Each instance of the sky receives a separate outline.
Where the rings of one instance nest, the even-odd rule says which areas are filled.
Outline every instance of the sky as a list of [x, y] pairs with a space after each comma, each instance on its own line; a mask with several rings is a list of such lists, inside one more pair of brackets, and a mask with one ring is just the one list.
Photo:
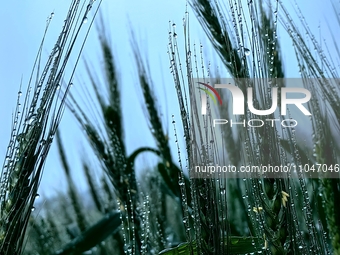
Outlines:
[[[167, 51], [169, 22], [181, 22], [185, 12], [185, 3], [174, 5], [172, 1], [155, 2], [125, 1], [116, 6], [107, 1], [103, 1], [101, 8], [105, 23], [110, 32], [117, 64], [120, 68], [119, 75], [126, 88], [122, 90], [123, 106], [125, 113], [126, 139], [129, 153], [139, 146], [154, 145], [153, 140], [148, 129], [142, 109], [141, 92], [138, 88], [138, 78], [134, 60], [131, 49], [131, 43], [130, 34], [133, 29], [143, 57], [151, 63], [158, 63], [152, 69], [152, 73], [158, 74], [154, 82], [160, 90], [155, 93], [159, 101], [174, 101], [175, 94], [170, 73]], [[3, 82], [0, 88], [0, 114], [1, 118], [0, 137], [0, 156], [4, 158], [11, 128], [11, 121], [21, 80], [23, 78], [23, 88], [27, 83], [46, 24], [47, 18], [53, 11], [54, 15], [46, 39], [44, 50], [46, 57], [52, 48], [60, 30], [69, 5], [69, 1], [34, 1], [19, 3], [19, 1], [7, 2], [0, 12], [0, 16], [3, 21], [0, 28], [6, 35], [5, 39], [0, 41], [0, 54], [2, 61], [0, 61], [0, 77]], [[81, 167], [79, 158], [84, 156], [82, 149], [86, 144], [72, 115], [66, 110], [60, 127], [64, 141], [74, 141], [67, 144], [68, 157], [77, 170]], [[53, 145], [47, 162], [43, 179], [41, 183], [41, 195], [50, 196], [65, 185], [61, 167], [55, 147]], [[95, 66], [101, 66], [100, 51], [97, 39], [98, 35], [93, 27], [82, 56], [89, 62]], [[81, 63], [75, 77], [72, 93], [79, 96], [79, 100], [84, 100], [84, 88], [86, 84], [81, 74], [83, 70]], [[171, 116], [170, 109], [161, 108], [163, 116]], [[171, 133], [172, 126], [168, 125]], [[102, 72], [99, 67], [97, 72]], [[70, 148], [69, 144], [75, 145]], [[167, 80], [166, 85], [163, 80]], [[166, 95], [170, 99], [165, 99]], [[76, 178], [81, 174], [76, 174]], [[168, 123], [172, 122], [168, 119]]]
[[[138, 79], [131, 48], [131, 30], [135, 33], [142, 56], [150, 62], [150, 71], [155, 85], [155, 94], [162, 107], [160, 108], [167, 128], [175, 157], [177, 153], [173, 137], [173, 128], [171, 124], [171, 115], [178, 112], [176, 97], [172, 78], [170, 74], [167, 51], [169, 23], [176, 23], [179, 32], [186, 9], [186, 2], [169, 0], [157, 1], [148, 0], [142, 1], [133, 0], [121, 1], [103, 0], [101, 8], [105, 23], [110, 32], [112, 44], [115, 53], [120, 75], [124, 85], [122, 91], [126, 139], [129, 153], [139, 146], [154, 145], [153, 140], [147, 127], [142, 108], [141, 92], [138, 88]], [[70, 2], [65, 0], [38, 0], [22, 1], [17, 0], [3, 2], [0, 11], [0, 28], [2, 35], [0, 42], [0, 158], [4, 158], [11, 128], [10, 124], [21, 79], [24, 87], [27, 83], [45, 27], [47, 17], [54, 11], [54, 16], [49, 30], [44, 48], [45, 56], [49, 53], [52, 48], [60, 30]], [[66, 111], [60, 126], [63, 140], [67, 142], [67, 155], [76, 169], [80, 169], [81, 164], [80, 157], [85, 157], [83, 148], [86, 144], [78, 126], [70, 113]], [[41, 185], [41, 195], [46, 197], [54, 195], [59, 190], [65, 188], [65, 181], [54, 145], [48, 158], [43, 179]], [[327, 39], [327, 26], [324, 20], [329, 18], [330, 6], [315, 0], [310, 1], [302, 0], [299, 4], [311, 28]], [[100, 54], [95, 27], [93, 27], [82, 56], [93, 65], [100, 66]], [[290, 40], [279, 29], [279, 37], [283, 43], [283, 57], [286, 64], [287, 73], [293, 77], [297, 77], [297, 66], [290, 59], [294, 58]], [[205, 45], [209, 44], [192, 11], [188, 6], [190, 16], [192, 41]], [[80, 64], [71, 91], [81, 99], [86, 83], [82, 76], [83, 68]], [[76, 172], [75, 177], [82, 176]], [[76, 181], [81, 183], [81, 177]], [[79, 189], [84, 187], [79, 183]], [[316, 28], [321, 24], [321, 29]], [[175, 117], [179, 120], [178, 113]], [[102, 72], [99, 68], [96, 72]]]

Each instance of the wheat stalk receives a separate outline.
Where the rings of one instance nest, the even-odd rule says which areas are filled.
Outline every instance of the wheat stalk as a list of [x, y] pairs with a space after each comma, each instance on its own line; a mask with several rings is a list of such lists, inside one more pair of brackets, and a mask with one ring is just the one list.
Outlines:
[[[65, 99], [71, 86], [72, 76], [70, 78], [63, 94], [58, 91], [62, 82], [62, 78], [68, 61], [79, 32], [83, 24], [77, 24], [77, 18], [83, 19], [87, 17], [94, 2], [90, 2], [82, 13], [79, 12], [79, 1], [72, 1], [65, 23], [53, 49], [40, 74], [43, 42], [49, 25], [53, 15], [48, 18], [47, 25], [39, 51], [33, 69], [27, 92], [22, 107], [19, 99], [22, 93], [20, 91], [17, 104], [17, 108], [14, 116], [13, 127], [5, 161], [1, 175], [0, 200], [0, 223], [1, 227], [0, 240], [0, 246], [1, 254], [21, 254], [23, 249], [24, 237], [30, 215], [34, 208], [33, 206], [43, 169], [44, 163], [63, 113]], [[37, 80], [33, 82], [33, 75], [37, 75]], [[75, 29], [76, 34], [70, 33]], [[62, 100], [57, 100], [59, 95]], [[74, 73], [75, 66], [72, 69]]]

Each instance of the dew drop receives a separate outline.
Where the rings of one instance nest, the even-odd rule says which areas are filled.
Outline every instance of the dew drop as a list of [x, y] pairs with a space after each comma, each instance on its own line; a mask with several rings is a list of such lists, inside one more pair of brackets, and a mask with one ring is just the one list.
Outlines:
[[248, 56], [249, 56], [251, 52], [250, 51], [248, 48], [244, 48], [245, 55]]
[[36, 115], [37, 114], [34, 114], [30, 115], [30, 116], [26, 118], [25, 123], [25, 124], [30, 125], [35, 121]]
[[220, 190], [221, 194], [221, 195], [225, 195], [226, 191], [225, 188], [223, 188]]
[[86, 17], [84, 17], [83, 22], [83, 24], [86, 24], [88, 22], [88, 18]]
[[32, 212], [35, 211], [35, 207], [32, 207], [31, 210]]

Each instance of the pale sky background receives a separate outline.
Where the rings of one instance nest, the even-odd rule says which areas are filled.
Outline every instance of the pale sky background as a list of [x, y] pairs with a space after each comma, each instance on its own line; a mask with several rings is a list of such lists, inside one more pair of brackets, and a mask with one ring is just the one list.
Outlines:
[[[167, 52], [169, 21], [177, 23], [179, 41], [182, 35], [182, 21], [185, 11], [186, 1], [170, 0], [155, 1], [151, 0], [142, 1], [132, 0], [123, 1], [103, 0], [101, 8], [108, 28], [112, 36], [111, 40], [116, 56], [120, 74], [123, 81], [123, 100], [125, 131], [128, 153], [141, 146], [153, 145], [153, 139], [150, 134], [141, 108], [143, 100], [139, 98], [141, 94], [137, 84], [138, 78], [132, 54], [129, 36], [131, 24], [133, 30], [136, 34], [143, 57], [148, 60], [152, 77], [156, 88], [155, 93], [159, 101], [164, 120], [169, 131], [170, 142], [173, 146], [175, 159], [177, 154], [172, 129], [171, 116], [174, 112], [179, 123], [179, 116], [175, 91], [173, 82], [169, 69], [169, 62]], [[2, 2], [0, 12], [0, 28], [2, 35], [0, 43], [0, 162], [4, 157], [7, 145], [9, 141], [10, 125], [22, 76], [24, 89], [28, 81], [38, 48], [45, 28], [46, 20], [51, 12], [55, 12], [46, 40], [44, 51], [46, 56], [51, 50], [62, 26], [70, 1], [62, 0], [37, 0], [23, 1], [16, 0]], [[80, 168], [80, 158], [85, 157], [83, 148], [86, 144], [80, 131], [71, 114], [67, 110], [61, 123], [62, 138], [67, 146], [68, 157], [77, 172]], [[41, 186], [40, 195], [45, 196], [51, 196], [64, 187], [64, 179], [57, 152], [53, 146], [48, 158]], [[329, 40], [325, 17], [329, 18], [334, 13], [329, 4], [322, 3], [318, 1], [303, 0], [299, 1], [299, 5], [313, 31], [318, 32], [318, 26], [321, 21], [321, 36]], [[280, 27], [279, 31], [283, 52], [283, 56], [288, 77], [297, 77], [297, 66], [291, 59], [295, 59], [291, 42]], [[100, 65], [100, 50], [98, 46], [95, 28], [94, 26], [82, 55], [95, 66]], [[192, 42], [201, 43], [211, 48], [190, 7], [191, 37]], [[80, 79], [83, 69], [79, 66], [72, 91], [81, 96], [82, 92], [81, 86], [85, 86], [86, 78]], [[82, 182], [83, 175], [76, 172], [74, 176], [79, 176], [78, 183]], [[214, 61], [214, 57], [206, 60]], [[79, 184], [80, 190], [83, 186]], [[287, 6], [292, 5], [287, 2]]]

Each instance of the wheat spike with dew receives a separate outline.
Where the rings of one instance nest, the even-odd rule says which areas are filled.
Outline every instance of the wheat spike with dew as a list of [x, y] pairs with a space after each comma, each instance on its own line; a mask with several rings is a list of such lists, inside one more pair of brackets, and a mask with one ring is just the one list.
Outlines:
[[[329, 105], [326, 106], [333, 116], [337, 116], [338, 106], [337, 94], [329, 93], [337, 90], [337, 85], [328, 81], [329, 77], [336, 78], [335, 71], [328, 62], [329, 73], [325, 74], [313, 57], [303, 40], [295, 24], [282, 4], [276, 2], [271, 6], [269, 16], [261, 4], [251, 1], [246, 5], [229, 2], [226, 6], [202, 0], [203, 1], [193, 1], [192, 5], [201, 23], [230, 74], [234, 78], [264, 78], [271, 82], [284, 77], [283, 67], [280, 57], [280, 50], [276, 37], [276, 26], [281, 7], [283, 14], [280, 18], [293, 39], [301, 69], [305, 78], [322, 77], [316, 85], [305, 83], [306, 87], [315, 92], [321, 90]], [[252, 234], [258, 237], [263, 237], [265, 251], [274, 254], [304, 254], [308, 251], [314, 254], [327, 254], [329, 251], [326, 244], [328, 241], [323, 232], [319, 220], [315, 220], [318, 214], [315, 207], [318, 202], [314, 200], [314, 196], [309, 194], [308, 187], [317, 192], [313, 186], [314, 180], [306, 179], [298, 172], [298, 179], [272, 178], [246, 178], [241, 186], [246, 194], [246, 206]], [[195, 247], [204, 254], [227, 254], [231, 252], [232, 246], [228, 231], [229, 221], [234, 217], [227, 213], [230, 198], [224, 196], [231, 185], [235, 185], [235, 180], [209, 179], [193, 179], [191, 183], [194, 203], [196, 223], [195, 229], [197, 233]], [[228, 136], [226, 152], [233, 156], [231, 160], [235, 158], [235, 148], [227, 147], [231, 144], [239, 144], [240, 155], [236, 155], [241, 160], [235, 165], [281, 165], [289, 165], [291, 160], [297, 165], [308, 162], [302, 160], [308, 158], [296, 143], [295, 130], [286, 130], [279, 136], [278, 130], [264, 127], [260, 129], [238, 129], [237, 143], [232, 136]], [[178, 55], [177, 35], [179, 31], [173, 31], [170, 46], [172, 70], [181, 105], [186, 96], [191, 98], [196, 85], [192, 80], [203, 76], [197, 71], [201, 65], [203, 75], [206, 79], [206, 83], [210, 83], [210, 69], [204, 76], [204, 63], [197, 52], [192, 49], [189, 40], [186, 41], [185, 61], [187, 68], [185, 76], [181, 67], [181, 55]], [[197, 127], [190, 130], [197, 144], [192, 144], [188, 159], [207, 164], [217, 157], [216, 148], [211, 142], [217, 138], [209, 124], [209, 114], [204, 122], [199, 122], [193, 110], [190, 124]], [[338, 226], [334, 200], [339, 191], [336, 187], [338, 179], [324, 179], [320, 176], [321, 186], [327, 192], [325, 206], [328, 210], [327, 218], [329, 231], [335, 254], [338, 252]], [[333, 146], [330, 129], [327, 133], [315, 123], [314, 131], [319, 137], [315, 140], [318, 150], [316, 162], [320, 164], [327, 162], [328, 166], [336, 166], [338, 147]], [[256, 88], [258, 95], [255, 99], [259, 108], [269, 108], [266, 84], [260, 84]], [[315, 95], [313, 112], [315, 117], [326, 122], [329, 117], [320, 114], [319, 97]], [[236, 84], [245, 93], [249, 80], [235, 79]], [[185, 92], [181, 77], [187, 76], [189, 95]], [[181, 116], [187, 123], [189, 111], [188, 107]], [[187, 250], [189, 255], [190, 245], [177, 248], [177, 252]], [[296, 209], [296, 204], [303, 204], [303, 214]], [[322, 151], [332, 152], [328, 157], [321, 158]], [[313, 39], [314, 46], [320, 54], [320, 45]], [[184, 35], [188, 38], [188, 25], [184, 24]], [[338, 129], [338, 121], [333, 118], [334, 124]], [[246, 122], [253, 116], [245, 115]], [[281, 87], [286, 85], [282, 84], [269, 83]], [[197, 99], [193, 98], [190, 103], [195, 104]], [[225, 244], [215, 241], [225, 239]], [[250, 50], [243, 45], [250, 44]], [[221, 211], [220, 204], [226, 204]], [[289, 153], [293, 157], [288, 161]], [[320, 144], [325, 147], [320, 151]], [[166, 255], [176, 251], [170, 250]], [[245, 120], [239, 117], [238, 122]], [[203, 133], [195, 133], [197, 129]], [[254, 240], [254, 246], [259, 246]], [[230, 16], [223, 16], [227, 12]], [[249, 24], [247, 14], [251, 20]], [[304, 232], [305, 238], [300, 233]], [[221, 215], [218, 219], [215, 215]], [[189, 169], [193, 170], [192, 164]], [[301, 200], [295, 197], [300, 196]], [[193, 68], [191, 63], [195, 63]]]
[[[58, 126], [61, 120], [65, 105], [65, 100], [71, 86], [75, 69], [75, 64], [72, 68], [67, 65], [72, 52], [78, 50], [78, 60], [88, 34], [82, 38], [82, 46], [77, 50], [74, 47], [80, 32], [91, 14], [89, 13], [95, 1], [84, 2], [72, 1], [61, 32], [50, 55], [43, 66], [42, 59], [43, 42], [53, 15], [48, 18], [45, 33], [36, 59], [23, 103], [21, 101], [22, 92], [19, 92], [16, 108], [13, 119], [11, 137], [7, 150], [6, 158], [1, 172], [0, 207], [0, 254], [21, 254], [23, 250], [24, 238], [30, 215], [34, 209], [33, 205], [37, 192], [46, 158]], [[65, 68], [70, 68], [71, 74], [68, 78], [64, 77]], [[87, 26], [87, 34], [90, 26]], [[61, 86], [65, 82], [67, 86]]]

